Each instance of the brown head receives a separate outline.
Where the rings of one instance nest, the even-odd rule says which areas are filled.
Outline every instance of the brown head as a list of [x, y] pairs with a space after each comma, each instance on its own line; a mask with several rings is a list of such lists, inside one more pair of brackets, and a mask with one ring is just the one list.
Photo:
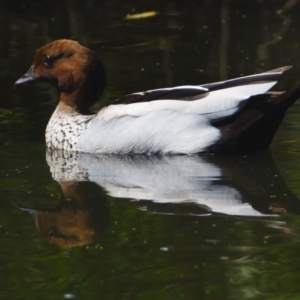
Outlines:
[[94, 52], [82, 46], [76, 41], [63, 39], [52, 42], [44, 46], [38, 50], [34, 58], [33, 63], [28, 72], [19, 79], [15, 84], [16, 86], [22, 84], [35, 80], [47, 82], [52, 84], [58, 89], [61, 104], [67, 105], [70, 108], [82, 113], [85, 113], [98, 99], [104, 91], [106, 84], [106, 77], [104, 69], [101, 62]]

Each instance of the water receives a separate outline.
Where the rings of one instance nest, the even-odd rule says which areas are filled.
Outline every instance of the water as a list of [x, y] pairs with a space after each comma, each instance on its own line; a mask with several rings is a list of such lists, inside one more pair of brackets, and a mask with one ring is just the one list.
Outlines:
[[[73, 38], [96, 51], [102, 59], [108, 74], [108, 87], [103, 100], [95, 110], [126, 93], [167, 86], [204, 83], [253, 73], [291, 64], [295, 67], [286, 74], [278, 88], [292, 87], [299, 82], [300, 74], [299, 54], [300, 1], [227, 1], [155, 1], [144, 1], [138, 4], [133, 1], [49, 1], [28, 1], [2, 1], [0, 5], [1, 35], [0, 58], [0, 233], [1, 299], [255, 299], [296, 299], [300, 297], [299, 281], [300, 265], [299, 254], [300, 246], [299, 123], [300, 109], [297, 103], [290, 109], [271, 146], [269, 151], [218, 156], [190, 157], [126, 157], [78, 155], [56, 152], [46, 153], [44, 142], [44, 129], [56, 104], [56, 92], [47, 85], [34, 85], [15, 91], [12, 85], [29, 67], [36, 49], [48, 42], [58, 38]], [[133, 15], [146, 12], [155, 16], [147, 18], [131, 19]]]

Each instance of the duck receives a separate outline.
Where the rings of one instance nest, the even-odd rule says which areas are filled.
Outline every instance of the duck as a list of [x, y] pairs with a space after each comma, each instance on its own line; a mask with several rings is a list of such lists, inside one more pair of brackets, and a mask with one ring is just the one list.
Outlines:
[[271, 90], [280, 78], [291, 66], [285, 66], [262, 73], [201, 85], [187, 85], [157, 89], [129, 94], [119, 98], [95, 114], [91, 114], [90, 109], [103, 94], [106, 87], [106, 74], [102, 63], [96, 53], [73, 40], [60, 39], [45, 45], [38, 50], [28, 71], [14, 83], [16, 87], [34, 81], [48, 82], [57, 89], [59, 97], [58, 104], [47, 125], [45, 135], [47, 148], [87, 153], [110, 154], [124, 154], [195, 155], [203, 153], [217, 153], [262, 150], [268, 148], [287, 110], [300, 96], [300, 87], [288, 91], [280, 92]]

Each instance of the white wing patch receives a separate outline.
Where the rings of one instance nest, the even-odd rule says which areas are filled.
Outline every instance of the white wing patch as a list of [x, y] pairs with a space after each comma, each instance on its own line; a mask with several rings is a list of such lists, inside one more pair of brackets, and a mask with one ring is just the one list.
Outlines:
[[210, 92], [208, 96], [204, 98], [199, 101], [192, 101], [190, 104], [190, 110], [189, 112], [198, 114], [205, 115], [212, 121], [228, 117], [240, 110], [247, 102], [247, 100], [252, 96], [263, 94], [269, 90], [278, 82], [273, 81], [271, 82], [266, 82], [244, 85]]
[[175, 111], [200, 115], [205, 115], [209, 120], [214, 121], [230, 116], [235, 113], [245, 105], [247, 100], [252, 96], [265, 93], [273, 87], [276, 83], [276, 81], [264, 82], [239, 86], [215, 91], [199, 95], [200, 98], [192, 101], [174, 100], [162, 100], [129, 104], [111, 105], [103, 109], [97, 114], [97, 118], [101, 118], [104, 120], [108, 120], [114, 117], [128, 115], [137, 117], [142, 116], [152, 111], [166, 109], [174, 110]]

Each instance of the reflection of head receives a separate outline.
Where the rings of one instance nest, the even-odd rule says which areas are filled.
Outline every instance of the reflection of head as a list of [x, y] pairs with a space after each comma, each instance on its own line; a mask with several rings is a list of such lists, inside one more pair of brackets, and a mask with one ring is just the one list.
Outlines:
[[84, 245], [95, 242], [98, 240], [107, 227], [109, 218], [109, 208], [108, 203], [101, 188], [93, 182], [61, 182], [62, 194], [62, 199], [58, 208], [35, 211], [36, 220], [36, 224], [40, 233], [46, 240], [63, 248], [69, 248]]

